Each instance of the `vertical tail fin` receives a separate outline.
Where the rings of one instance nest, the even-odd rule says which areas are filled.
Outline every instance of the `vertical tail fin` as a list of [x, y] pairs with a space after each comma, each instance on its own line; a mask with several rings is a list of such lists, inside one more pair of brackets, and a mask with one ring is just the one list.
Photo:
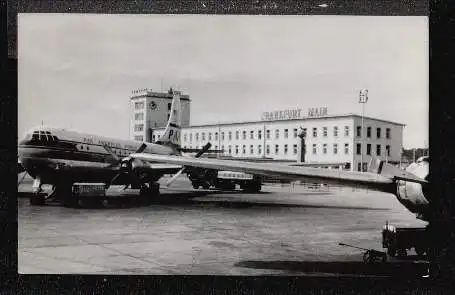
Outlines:
[[180, 93], [176, 92], [173, 92], [173, 98], [171, 107], [170, 114], [166, 128], [163, 134], [157, 142], [157, 144], [168, 145], [178, 148], [180, 147], [181, 123], [181, 110], [180, 97]]

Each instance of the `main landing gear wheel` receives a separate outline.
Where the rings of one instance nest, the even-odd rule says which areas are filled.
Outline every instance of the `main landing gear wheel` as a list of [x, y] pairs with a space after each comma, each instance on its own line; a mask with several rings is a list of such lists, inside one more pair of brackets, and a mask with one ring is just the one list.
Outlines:
[[71, 208], [75, 208], [80, 207], [81, 203], [81, 201], [78, 197], [73, 195], [72, 188], [72, 184], [68, 184], [64, 183], [66, 184], [57, 184], [56, 187], [56, 196], [60, 199], [63, 206]]
[[43, 193], [37, 192], [30, 197], [29, 202], [30, 200], [30, 205], [39, 206], [43, 206], [45, 203], [45, 195]]
[[392, 257], [395, 257], [396, 255], [396, 249], [392, 247], [389, 247], [387, 250], [387, 254]]
[[397, 253], [397, 256], [400, 257], [405, 257], [407, 256], [407, 252], [406, 249], [399, 249]]
[[417, 255], [422, 256], [425, 254], [426, 250], [425, 248], [421, 247], [415, 247], [415, 251]]
[[160, 184], [158, 183], [150, 183], [147, 185], [143, 185], [140, 189], [139, 202], [144, 205], [150, 205], [154, 198], [155, 198], [159, 197], [160, 193]]

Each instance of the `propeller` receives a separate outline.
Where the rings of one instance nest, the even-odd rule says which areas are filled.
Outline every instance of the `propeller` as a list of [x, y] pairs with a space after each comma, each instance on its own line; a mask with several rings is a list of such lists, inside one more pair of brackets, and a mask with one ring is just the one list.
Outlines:
[[[104, 149], [110, 154], [111, 154], [115, 161], [112, 166], [117, 167], [118, 167], [118, 172], [111, 180], [109, 184], [110, 185], [122, 174], [129, 174], [129, 176], [131, 176], [132, 168], [132, 163], [135, 159], [130, 157], [120, 158], [114, 153], [112, 151], [110, 147], [106, 145], [103, 145]], [[148, 146], [144, 143], [142, 143], [142, 145], [134, 152], [137, 153], [142, 153], [145, 149]], [[123, 189], [124, 191], [130, 185], [130, 181]]]
[[[184, 166], [184, 167], [177, 172], [166, 184], [165, 186], [168, 186], [173, 182], [185, 171], [187, 167]], [[209, 142], [193, 157], [198, 158], [208, 150], [210, 149], [211, 145], [211, 143]]]

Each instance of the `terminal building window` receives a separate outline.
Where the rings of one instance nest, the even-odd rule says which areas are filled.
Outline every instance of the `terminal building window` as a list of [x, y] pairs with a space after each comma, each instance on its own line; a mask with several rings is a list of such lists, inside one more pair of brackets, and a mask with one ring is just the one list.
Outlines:
[[134, 137], [136, 141], [143, 141], [143, 136], [136, 136]]
[[380, 156], [381, 154], [381, 146], [382, 145], [378, 144], [376, 146], [376, 152], [377, 156]]
[[253, 145], [250, 145], [250, 154], [254, 154], [254, 149]]
[[168, 104], [168, 110], [171, 110], [171, 105], [173, 104], [169, 103]]
[[246, 154], [246, 145], [242, 145], [242, 153], [245, 154]]
[[266, 145], [266, 154], [269, 155], [270, 153], [270, 145]]
[[367, 144], [367, 149], [366, 153], [367, 155], [371, 155], [371, 144]]
[[228, 154], [231, 154], [232, 150], [231, 149], [231, 145], [229, 145], [228, 148]]
[[338, 146], [335, 142], [335, 144], [333, 144], [333, 153], [334, 155], [338, 154]]
[[349, 144], [347, 143], [346, 142], [344, 146], [345, 154], [349, 154]]
[[288, 152], [288, 146], [286, 143], [284, 146], [284, 154], [287, 154]]
[[135, 113], [135, 120], [143, 120], [143, 115], [145, 114], [141, 113]]
[[391, 138], [390, 133], [391, 129], [390, 131], [390, 128], [386, 128], [386, 139], [390, 139]]
[[242, 136], [243, 140], [246, 140], [246, 131], [242, 131]]
[[143, 129], [144, 125], [142, 124], [136, 124], [134, 130], [137, 131], [143, 131]]
[[313, 137], [317, 137], [317, 128], [313, 128]]
[[326, 137], [327, 137], [327, 127], [323, 127], [323, 136]]
[[335, 126], [333, 128], [333, 135], [334, 137], [338, 137], [338, 128], [339, 127]]
[[262, 153], [262, 146], [260, 145], [258, 145], [258, 155], [261, 155]]
[[278, 139], [279, 139], [279, 131], [277, 128], [275, 131], [275, 138]]
[[198, 141], [199, 141], [199, 133], [195, 133], [195, 140]]
[[361, 145], [362, 144], [358, 143], [356, 145], [356, 154], [359, 155], [361, 154]]
[[239, 152], [239, 146], [237, 145], [235, 145], [235, 154], [238, 154]]
[[221, 132], [221, 140], [225, 141], [224, 140], [224, 132]]
[[228, 139], [229, 141], [232, 140], [232, 133], [230, 130], [228, 133]]
[[367, 138], [371, 138], [371, 127], [369, 127], [371, 126], [367, 127]]
[[344, 131], [345, 136], [349, 136], [349, 126], [345, 126], [344, 130], [345, 132]]
[[284, 138], [286, 138], [287, 140], [288, 136], [288, 129], [285, 129], [284, 132]]
[[386, 153], [389, 158], [390, 156], [390, 145], [386, 145]]
[[212, 134], [210, 131], [208, 134], [208, 140], [211, 141], [212, 139]]
[[254, 131], [252, 131], [254, 130], [250, 131], [250, 139], [254, 139]]
[[237, 129], [236, 134], [236, 140], [239, 140], [239, 132]]
[[297, 134], [298, 136], [297, 132], [297, 128], [294, 128], [293, 131], [293, 137], [296, 138], [297, 138]]
[[296, 155], [297, 153], [297, 144], [294, 144], [293, 147], [293, 154]]
[[361, 129], [362, 127], [361, 126], [357, 126], [357, 132], [356, 136], [359, 137], [361, 137]]
[[202, 131], [201, 136], [202, 141], [205, 141], [205, 132], [203, 132]]
[[258, 138], [259, 140], [262, 139], [262, 131], [260, 130], [258, 130]]
[[187, 140], [187, 134], [185, 132], [184, 137], [184, 142], [188, 141]]
[[275, 145], [275, 154], [278, 154], [279, 152], [279, 145]]
[[143, 109], [144, 107], [144, 102], [135, 102], [135, 109], [140, 110], [138, 109]]
[[327, 144], [323, 144], [323, 154], [327, 154]]
[[192, 142], [192, 133], [190, 133], [189, 136], [189, 141]]
[[152, 143], [153, 142], [157, 141], [156, 140], [156, 135], [153, 135]]
[[357, 169], [359, 171], [361, 171], [361, 164], [359, 161]]
[[312, 149], [313, 154], [315, 155], [317, 153], [316, 144], [313, 144]]
[[303, 129], [302, 134], [302, 135], [305, 139], [307, 136], [307, 128], [303, 128], [302, 131]]
[[377, 138], [381, 138], [381, 128], [378, 127], [377, 130]]
[[215, 140], [218, 140], [218, 132], [215, 132]]
[[270, 139], [270, 130], [266, 130], [266, 138], [269, 139]]

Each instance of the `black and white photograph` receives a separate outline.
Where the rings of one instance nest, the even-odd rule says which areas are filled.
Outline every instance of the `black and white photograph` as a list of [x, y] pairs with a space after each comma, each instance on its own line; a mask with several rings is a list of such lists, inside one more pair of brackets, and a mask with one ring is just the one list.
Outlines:
[[435, 215], [428, 192], [429, 158], [429, 33], [427, 16], [287, 15], [247, 15], [20, 13], [17, 17], [18, 109], [18, 273], [23, 274], [46, 274], [306, 276], [311, 275], [421, 278], [429, 275], [429, 239], [426, 227]]

